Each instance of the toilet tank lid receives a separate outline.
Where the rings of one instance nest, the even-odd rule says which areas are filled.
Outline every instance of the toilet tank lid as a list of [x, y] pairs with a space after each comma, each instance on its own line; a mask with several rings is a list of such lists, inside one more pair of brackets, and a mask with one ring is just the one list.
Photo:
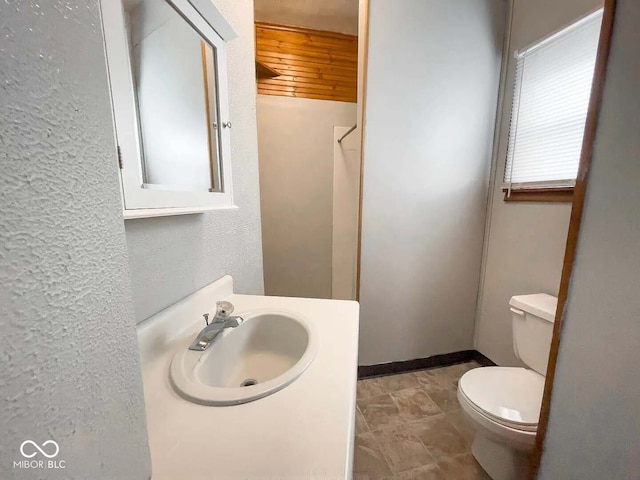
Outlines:
[[540, 293], [538, 294], [534, 294], [513, 296], [509, 303], [511, 306], [544, 319], [550, 322], [554, 322], [557, 305], [557, 298], [548, 294]]

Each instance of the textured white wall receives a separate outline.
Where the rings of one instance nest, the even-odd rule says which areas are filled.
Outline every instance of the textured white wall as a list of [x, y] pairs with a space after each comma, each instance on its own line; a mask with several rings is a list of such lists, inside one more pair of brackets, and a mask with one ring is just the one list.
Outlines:
[[260, 176], [265, 282], [265, 292], [270, 295], [331, 298], [332, 273], [333, 172], [334, 152], [333, 126], [350, 126], [356, 122], [356, 104], [350, 103], [264, 95], [258, 95], [258, 134], [260, 154]]
[[627, 480], [638, 479], [640, 474], [640, 376], [637, 369], [640, 356], [640, 297], [637, 292], [640, 281], [640, 190], [637, 183], [640, 178], [640, 138], [638, 131], [640, 120], [640, 4], [634, 0], [618, 0], [614, 34], [605, 87], [573, 277], [570, 289], [554, 384], [549, 425], [539, 479], [544, 480], [595, 480], [606, 479]]
[[217, 211], [196, 215], [133, 220], [126, 221], [127, 242], [132, 275], [136, 316], [138, 323], [227, 273], [233, 276], [238, 293], [263, 294], [263, 279], [259, 191], [256, 115], [256, 102], [253, 6], [252, 0], [214, 0], [215, 5], [240, 36], [227, 44], [231, 120], [233, 124], [231, 139], [231, 148], [235, 203], [239, 209]]
[[370, 29], [365, 141], [362, 251], [360, 364], [369, 364], [423, 357], [471, 348], [481, 260], [488, 182], [505, 19], [505, 6], [503, 0], [404, 0], [396, 1], [372, 0], [370, 6]]
[[[0, 479], [148, 479], [151, 474], [140, 370], [115, 155], [115, 146], [98, 0], [30, 2], [26, 1], [0, 2], [0, 141], [2, 145], [0, 187], [0, 398]], [[66, 470], [13, 470], [13, 461], [22, 460], [18, 447], [27, 438], [41, 444], [51, 438], [61, 446], [57, 459], [66, 461]]]
[[556, 296], [558, 291], [571, 207], [570, 203], [508, 203], [503, 201], [502, 182], [506, 153], [515, 67], [515, 62], [512, 53], [545, 37], [600, 6], [602, 0], [515, 0], [512, 30], [508, 54], [508, 66], [497, 155], [494, 167], [494, 181], [490, 188], [490, 204], [488, 216], [482, 281], [478, 306], [475, 347], [482, 353], [501, 365], [519, 365], [513, 350], [511, 320], [508, 302], [512, 295], [543, 292]]

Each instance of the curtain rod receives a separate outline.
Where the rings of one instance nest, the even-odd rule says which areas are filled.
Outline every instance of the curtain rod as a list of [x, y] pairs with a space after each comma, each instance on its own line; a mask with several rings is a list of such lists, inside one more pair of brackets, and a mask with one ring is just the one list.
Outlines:
[[354, 124], [343, 136], [338, 139], [338, 143], [342, 143], [343, 139], [347, 136], [357, 128], [357, 124]]

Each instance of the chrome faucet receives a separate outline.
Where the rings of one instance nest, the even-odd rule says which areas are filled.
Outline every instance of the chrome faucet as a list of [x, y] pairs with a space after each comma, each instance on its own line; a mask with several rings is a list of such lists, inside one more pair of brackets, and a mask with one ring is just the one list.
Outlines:
[[245, 320], [239, 316], [230, 316], [235, 307], [229, 302], [225, 301], [220, 301], [216, 303], [216, 313], [213, 319], [209, 323], [209, 313], [203, 315], [207, 325], [199, 333], [189, 348], [190, 350], [203, 351], [207, 349], [226, 328], [234, 328], [239, 326]]

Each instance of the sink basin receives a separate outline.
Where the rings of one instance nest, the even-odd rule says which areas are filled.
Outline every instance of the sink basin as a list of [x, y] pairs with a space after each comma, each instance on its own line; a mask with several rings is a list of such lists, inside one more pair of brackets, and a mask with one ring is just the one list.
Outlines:
[[310, 327], [304, 320], [288, 313], [268, 312], [254, 312], [244, 316], [244, 322], [236, 328], [228, 329], [210, 346], [203, 352], [188, 350], [186, 346], [174, 356], [171, 365], [171, 380], [177, 392], [187, 400], [204, 405], [234, 405], [257, 400], [283, 389], [301, 375], [311, 364], [316, 354], [316, 340]]

